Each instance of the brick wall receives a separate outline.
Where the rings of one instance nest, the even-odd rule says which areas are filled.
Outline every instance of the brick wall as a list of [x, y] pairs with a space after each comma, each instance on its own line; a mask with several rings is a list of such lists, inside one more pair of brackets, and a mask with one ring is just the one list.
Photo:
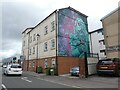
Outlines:
[[[57, 59], [58, 61], [58, 75], [65, 74], [69, 74], [71, 68], [76, 66], [80, 66], [80, 77], [85, 77], [85, 61], [83, 57], [83, 59], [79, 58], [69, 57], [62, 57], [58, 56]], [[46, 72], [45, 68], [45, 64], [44, 63], [45, 59], [48, 59], [48, 66], [51, 67], [52, 62], [51, 64], [52, 58], [56, 58], [57, 57], [48, 57], [50, 58], [45, 58], [37, 60], [31, 60], [27, 61], [29, 60], [24, 61], [23, 66], [23, 70], [26, 71], [27, 71], [27, 67], [28, 67], [28, 71], [31, 71], [36, 72], [36, 68], [37, 66], [41, 66], [44, 73]], [[32, 65], [29, 65], [33, 63], [33, 62], [35, 62], [35, 64], [33, 68]]]
[[29, 71], [37, 72], [36, 71], [36, 64], [37, 60], [29, 60], [28, 72]]
[[86, 70], [85, 67], [85, 59], [83, 58], [84, 59], [80, 59], [80, 77], [85, 77], [86, 72], [84, 71]]
[[22, 65], [23, 71], [27, 71], [28, 69], [27, 70], [28, 66], [29, 60], [25, 60]]
[[77, 66], [79, 66], [79, 58], [67, 57], [57, 57], [58, 59], [58, 74], [68, 74], [70, 72], [70, 68]]

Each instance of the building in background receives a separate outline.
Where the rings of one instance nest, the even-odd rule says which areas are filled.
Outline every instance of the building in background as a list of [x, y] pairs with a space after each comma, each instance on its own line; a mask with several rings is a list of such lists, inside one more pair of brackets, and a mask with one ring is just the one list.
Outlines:
[[17, 54], [15, 55], [14, 55], [10, 57], [2, 59], [2, 63], [5, 64], [17, 63], [22, 64], [23, 60], [22, 58], [21, 60], [22, 55], [21, 54]]
[[101, 19], [103, 26], [103, 27], [105, 38], [106, 53], [107, 58], [120, 58], [120, 7], [116, 9]]
[[99, 59], [107, 58], [106, 57], [106, 51], [104, 39], [104, 35], [103, 28], [102, 28], [95, 30], [91, 32], [89, 32], [90, 38], [90, 52], [93, 53], [98, 53], [99, 55]]
[[68, 8], [61, 8], [63, 9], [56, 10], [38, 24], [35, 27], [29, 28], [22, 32], [22, 52], [26, 59], [24, 63], [24, 70], [27, 70], [36, 72], [37, 68], [35, 67], [40, 66], [43, 68], [43, 72], [45, 72], [45, 69], [48, 67], [55, 67], [57, 70], [58, 74], [70, 73], [69, 72], [70, 68], [79, 65], [79, 59], [84, 57], [84, 52], [90, 53], [89, 46], [89, 36], [88, 31], [87, 16], [74, 9], [70, 7], [66, 7]]

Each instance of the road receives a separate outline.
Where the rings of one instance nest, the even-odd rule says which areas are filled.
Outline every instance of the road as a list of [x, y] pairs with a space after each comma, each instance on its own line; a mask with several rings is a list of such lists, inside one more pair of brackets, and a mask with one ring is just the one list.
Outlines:
[[[86, 90], [83, 88], [118, 88], [118, 78], [116, 77], [105, 77], [95, 76], [91, 76], [85, 79], [81, 79], [78, 77], [73, 77], [68, 75], [62, 76], [49, 76], [43, 75], [43, 76], [39, 74], [36, 74], [36, 76], [32, 76], [31, 71], [29, 74], [24, 72], [22, 76], [8, 76], [2, 75], [2, 86], [8, 90], [10, 89], [8, 88], [80, 88], [84, 90]], [[115, 90], [113, 89], [108, 89], [111, 90]], [[94, 89], [90, 89], [88, 90], [92, 90]]]
[[23, 75], [21, 76], [7, 76], [3, 75], [2, 80], [3, 85], [9, 90], [9, 88], [72, 88], [72, 87], [64, 85], [59, 84], [52, 82], [47, 81], [40, 79], [30, 76]]

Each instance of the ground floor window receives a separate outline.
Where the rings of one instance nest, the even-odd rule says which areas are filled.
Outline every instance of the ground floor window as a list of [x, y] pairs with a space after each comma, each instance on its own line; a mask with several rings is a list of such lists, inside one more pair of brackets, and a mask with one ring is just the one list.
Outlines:
[[52, 63], [51, 67], [55, 67], [55, 58], [52, 58], [51, 65]]
[[47, 68], [48, 66], [48, 59], [45, 59], [44, 62], [44, 67]]

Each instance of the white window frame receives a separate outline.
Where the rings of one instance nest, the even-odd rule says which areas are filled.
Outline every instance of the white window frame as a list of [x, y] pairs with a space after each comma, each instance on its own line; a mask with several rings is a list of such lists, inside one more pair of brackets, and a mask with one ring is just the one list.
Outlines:
[[33, 60], [32, 65], [32, 67], [35, 67], [35, 62]]
[[36, 39], [35, 35], [37, 34], [34, 34], [33, 37], [33, 41], [37, 40]]
[[45, 59], [44, 62], [44, 67], [47, 68], [48, 66], [48, 59]]
[[25, 41], [23, 41], [23, 46], [25, 46]]
[[29, 41], [30, 39], [30, 43], [32, 43], [32, 37], [31, 35]]
[[48, 51], [48, 45], [46, 41], [44, 44], [44, 52], [47, 51]]
[[31, 47], [29, 50], [29, 55], [31, 55], [32, 51]]
[[48, 26], [45, 26], [44, 31], [44, 35], [48, 34]]
[[33, 54], [35, 54], [35, 47], [33, 47]]
[[55, 30], [55, 21], [52, 21], [51, 24], [51, 32]]
[[55, 58], [52, 58], [51, 63], [51, 67], [55, 67], [56, 63]]
[[29, 67], [31, 67], [31, 62], [29, 62]]
[[55, 39], [52, 39], [51, 42], [51, 49], [54, 49], [55, 47]]

